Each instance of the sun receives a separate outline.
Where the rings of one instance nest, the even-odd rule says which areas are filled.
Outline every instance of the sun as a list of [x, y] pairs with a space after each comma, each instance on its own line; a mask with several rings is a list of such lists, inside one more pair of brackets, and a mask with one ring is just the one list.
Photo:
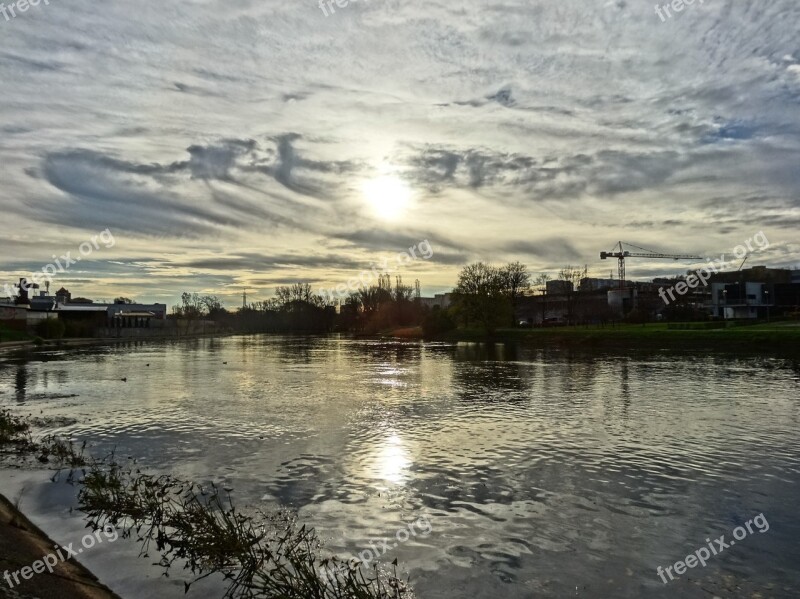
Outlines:
[[364, 182], [363, 187], [364, 197], [378, 217], [387, 220], [397, 220], [404, 212], [411, 201], [411, 190], [405, 182], [396, 176], [392, 175], [385, 175]]

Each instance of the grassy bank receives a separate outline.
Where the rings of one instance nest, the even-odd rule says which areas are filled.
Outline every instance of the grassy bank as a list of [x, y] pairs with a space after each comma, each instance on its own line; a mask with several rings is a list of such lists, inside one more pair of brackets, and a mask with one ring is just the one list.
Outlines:
[[518, 341], [529, 345], [592, 347], [617, 346], [679, 349], [693, 347], [726, 350], [744, 348], [761, 348], [800, 352], [800, 324], [793, 322], [773, 323], [710, 329], [706, 328], [696, 328], [691, 324], [682, 327], [663, 323], [560, 327], [525, 329], [500, 329], [490, 336], [484, 331], [472, 329], [458, 329], [439, 336], [435, 339], [446, 341]]
[[25, 332], [6, 328], [0, 324], [0, 343], [32, 341], [35, 338]]

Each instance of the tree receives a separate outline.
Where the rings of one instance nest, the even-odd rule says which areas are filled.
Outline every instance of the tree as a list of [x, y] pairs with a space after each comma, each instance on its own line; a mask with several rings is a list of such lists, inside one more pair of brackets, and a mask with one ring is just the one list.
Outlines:
[[459, 275], [458, 283], [454, 291], [454, 299], [467, 325], [474, 322], [491, 334], [497, 329], [500, 324], [508, 321], [508, 315], [511, 309], [510, 301], [506, 291], [504, 280], [500, 269], [482, 262], [478, 262], [464, 267]]
[[546, 319], [546, 315], [547, 303], [546, 298], [547, 288], [547, 284], [552, 278], [551, 276], [545, 273], [541, 273], [534, 282], [536, 290], [540, 291], [542, 295], [542, 300], [541, 304], [542, 310], [542, 323]]
[[577, 289], [581, 280], [585, 274], [585, 270], [568, 265], [559, 271], [558, 280], [562, 282], [562, 292], [566, 298], [567, 312], [567, 319], [569, 324], [574, 324], [577, 299]]
[[199, 301], [205, 311], [206, 314], [212, 317], [218, 314], [224, 310], [221, 300], [215, 295], [206, 295], [201, 297]]
[[324, 307], [326, 303], [322, 297], [313, 292], [311, 285], [308, 283], [296, 283], [289, 286], [283, 286], [276, 288], [276, 299], [281, 309], [285, 309], [294, 303], [299, 302], [319, 307]]
[[181, 304], [174, 309], [177, 316], [192, 320], [199, 319], [203, 313], [203, 304], [200, 296], [196, 293], [183, 292], [181, 295]]
[[135, 302], [131, 299], [126, 297], [121, 297], [114, 298], [114, 303], [117, 304], [132, 304]]
[[516, 312], [518, 300], [524, 293], [530, 289], [530, 275], [527, 271], [527, 267], [517, 261], [508, 264], [504, 267], [499, 272], [505, 292], [510, 299], [512, 314], [511, 313], [512, 327], [516, 325]]

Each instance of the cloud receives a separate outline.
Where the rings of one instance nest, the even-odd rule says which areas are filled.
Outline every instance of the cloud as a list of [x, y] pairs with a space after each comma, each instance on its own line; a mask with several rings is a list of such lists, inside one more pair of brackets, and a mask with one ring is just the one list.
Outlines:
[[[135, 284], [160, 297], [196, 286], [230, 285], [243, 278], [325, 280], [331, 270], [357, 268], [382, 252], [398, 252], [426, 238], [438, 249], [422, 277], [423, 290], [451, 286], [462, 260], [523, 258], [534, 271], [570, 261], [606, 273], [596, 253], [619, 239], [690, 251], [732, 247], [762, 228], [788, 242], [780, 261], [800, 263], [792, 238], [800, 217], [800, 74], [795, 24], [800, 20], [800, 5], [791, 0], [762, 3], [697, 3], [679, 17], [663, 24], [649, 4], [574, 0], [467, 0], [455, 4], [388, 1], [354, 3], [326, 18], [313, 3], [201, 1], [165, 7], [155, 0], [126, 4], [74, 0], [32, 10], [1, 26], [0, 59], [3, 186], [4, 247], [13, 249], [12, 267], [40, 261], [40, 243], [61, 248], [107, 227], [119, 233], [115, 273], [96, 270], [98, 293]], [[389, 172], [407, 182], [415, 196], [404, 217], [393, 222], [380, 221], [362, 191], [364, 180]]]

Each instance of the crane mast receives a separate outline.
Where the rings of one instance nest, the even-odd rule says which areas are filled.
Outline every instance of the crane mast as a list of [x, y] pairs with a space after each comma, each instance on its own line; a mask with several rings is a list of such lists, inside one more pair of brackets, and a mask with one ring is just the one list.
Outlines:
[[[670, 254], [654, 252], [631, 244], [620, 241], [611, 252], [600, 252], [600, 259], [618, 258], [618, 268], [620, 285], [620, 289], [624, 289], [626, 277], [626, 258], [672, 259], [675, 260], [703, 260], [703, 257], [685, 254]], [[624, 245], [630, 246], [643, 251], [637, 252], [625, 250]]]

